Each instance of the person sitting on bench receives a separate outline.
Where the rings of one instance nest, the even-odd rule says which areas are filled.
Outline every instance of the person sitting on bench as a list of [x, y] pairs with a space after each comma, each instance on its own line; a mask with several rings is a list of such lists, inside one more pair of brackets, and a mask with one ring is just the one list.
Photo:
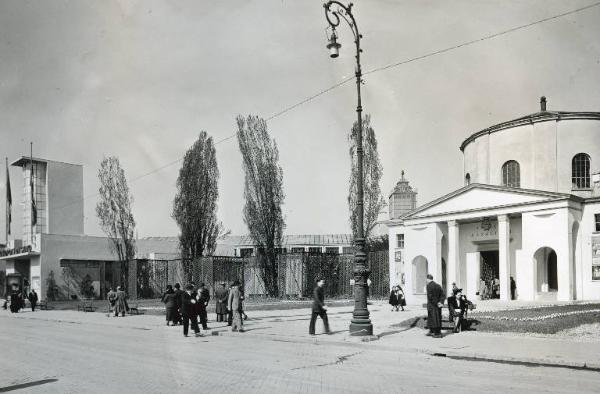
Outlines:
[[462, 293], [462, 289], [458, 288], [453, 290], [453, 296], [448, 297], [447, 302], [448, 302], [449, 316], [450, 321], [454, 323], [454, 333], [460, 332], [462, 328], [464, 323], [465, 315], [468, 308], [468, 304], [470, 303], [467, 299]]

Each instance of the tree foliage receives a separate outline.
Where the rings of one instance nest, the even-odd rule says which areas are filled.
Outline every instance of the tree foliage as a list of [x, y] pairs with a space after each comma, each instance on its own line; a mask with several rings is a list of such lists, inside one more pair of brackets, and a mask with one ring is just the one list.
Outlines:
[[133, 200], [128, 187], [124, 172], [117, 157], [111, 156], [102, 160], [98, 174], [100, 183], [99, 194], [99, 200], [96, 207], [96, 213], [100, 221], [101, 228], [109, 238], [111, 247], [120, 262], [121, 282], [124, 286], [127, 281], [127, 262], [135, 257], [135, 241], [134, 237], [135, 223], [132, 212], [132, 206]]
[[216, 247], [216, 240], [223, 227], [217, 218], [217, 209], [219, 172], [217, 164], [216, 155], [213, 139], [203, 130], [190, 149], [186, 152], [177, 181], [177, 193], [174, 200], [172, 215], [179, 227], [181, 232], [179, 237], [181, 253], [184, 259], [192, 259], [206, 255], [212, 255]]
[[236, 119], [238, 128], [237, 137], [242, 158], [245, 175], [245, 187], [244, 191], [245, 201], [243, 216], [251, 237], [259, 251], [259, 259], [262, 276], [268, 294], [272, 296], [278, 296], [278, 269], [276, 253], [276, 248], [280, 247], [285, 225], [282, 210], [282, 205], [284, 201], [283, 182], [283, 172], [278, 163], [279, 155], [276, 143], [269, 135], [265, 119], [254, 116], [243, 117], [239, 115]]
[[[364, 215], [363, 220], [364, 236], [367, 240], [371, 237], [371, 233], [376, 224], [379, 213], [385, 207], [386, 203], [381, 193], [380, 182], [383, 173], [383, 169], [379, 159], [377, 147], [377, 141], [374, 129], [370, 126], [370, 114], [363, 117], [363, 181], [364, 203]], [[350, 145], [349, 151], [351, 160], [351, 171], [348, 200], [349, 205], [350, 223], [354, 239], [358, 235], [357, 190], [358, 181], [357, 152], [358, 121], [355, 122], [349, 135]]]

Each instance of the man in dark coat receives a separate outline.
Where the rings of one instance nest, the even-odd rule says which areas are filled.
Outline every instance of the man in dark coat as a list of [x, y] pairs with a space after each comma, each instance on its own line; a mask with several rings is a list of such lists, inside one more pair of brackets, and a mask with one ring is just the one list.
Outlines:
[[34, 289], [32, 289], [28, 296], [29, 301], [30, 301], [32, 312], [34, 312], [38, 301], [38, 296]]
[[510, 280], [510, 284], [511, 300], [515, 300], [516, 287], [516, 283], [513, 277], [511, 275]]
[[188, 332], [190, 321], [192, 327], [197, 337], [200, 332], [196, 316], [196, 299], [193, 294], [194, 286], [190, 284], [186, 286], [186, 291], [182, 293], [181, 298], [181, 311], [183, 322], [183, 332], [184, 336], [188, 337]]
[[226, 283], [221, 281], [220, 287], [215, 290], [215, 295], [216, 303], [215, 307], [216, 315], [216, 322], [224, 322], [224, 317], [227, 313], [227, 309], [228, 297], [229, 293], [226, 287]]
[[203, 330], [208, 330], [207, 321], [207, 308], [210, 298], [210, 294], [208, 289], [206, 288], [204, 283], [201, 283], [199, 288], [197, 298], [198, 296], [197, 309], [198, 313]]
[[175, 316], [175, 320], [179, 323], [182, 324], [182, 317], [181, 306], [182, 296], [184, 292], [181, 288], [181, 286], [179, 283], [175, 283], [174, 287], [174, 291], [176, 296], [177, 304], [177, 308]]
[[428, 273], [427, 278], [426, 292], [427, 290], [427, 308], [428, 312], [427, 323], [429, 330], [428, 336], [432, 336], [435, 338], [442, 338], [441, 332], [442, 318], [441, 308], [445, 299], [444, 292], [440, 285], [433, 281], [433, 276]]
[[319, 315], [323, 321], [324, 327], [327, 334], [331, 333], [328, 322], [327, 312], [327, 308], [324, 303], [324, 290], [325, 280], [321, 279], [317, 281], [317, 286], [314, 288], [313, 295], [312, 313], [310, 322], [309, 327], [309, 335], [315, 335], [315, 328], [316, 320]]

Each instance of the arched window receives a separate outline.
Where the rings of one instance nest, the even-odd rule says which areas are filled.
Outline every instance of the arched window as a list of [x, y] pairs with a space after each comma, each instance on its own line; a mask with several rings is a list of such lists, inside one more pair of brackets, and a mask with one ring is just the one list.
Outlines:
[[471, 177], [469, 173], [467, 173], [465, 177], [465, 185], [469, 185], [471, 182]]
[[510, 187], [520, 187], [520, 167], [518, 162], [513, 160], [505, 162], [502, 168], [502, 185]]
[[590, 156], [584, 153], [579, 153], [573, 157], [572, 162], [572, 185], [573, 189], [590, 189]]

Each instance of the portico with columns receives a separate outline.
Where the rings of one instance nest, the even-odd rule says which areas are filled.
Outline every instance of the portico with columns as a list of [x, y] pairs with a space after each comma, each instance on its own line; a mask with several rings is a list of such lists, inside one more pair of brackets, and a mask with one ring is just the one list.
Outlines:
[[[583, 287], [578, 285], [586, 273], [578, 256], [581, 245], [580, 226], [585, 200], [574, 195], [483, 184], [471, 184], [414, 210], [400, 219], [388, 222], [390, 240], [395, 240], [401, 233], [404, 240], [402, 254], [403, 286], [408, 304], [420, 304], [426, 301], [425, 287], [425, 276], [428, 272], [445, 288], [446, 294], [451, 294], [453, 282], [464, 291], [469, 299], [478, 301], [483, 290], [482, 281], [489, 283], [499, 280], [499, 300], [511, 300], [511, 276], [516, 282], [515, 299], [531, 301], [570, 300], [587, 298]], [[391, 242], [390, 249], [390, 262], [397, 254]], [[597, 298], [595, 291], [588, 291], [589, 298]]]

